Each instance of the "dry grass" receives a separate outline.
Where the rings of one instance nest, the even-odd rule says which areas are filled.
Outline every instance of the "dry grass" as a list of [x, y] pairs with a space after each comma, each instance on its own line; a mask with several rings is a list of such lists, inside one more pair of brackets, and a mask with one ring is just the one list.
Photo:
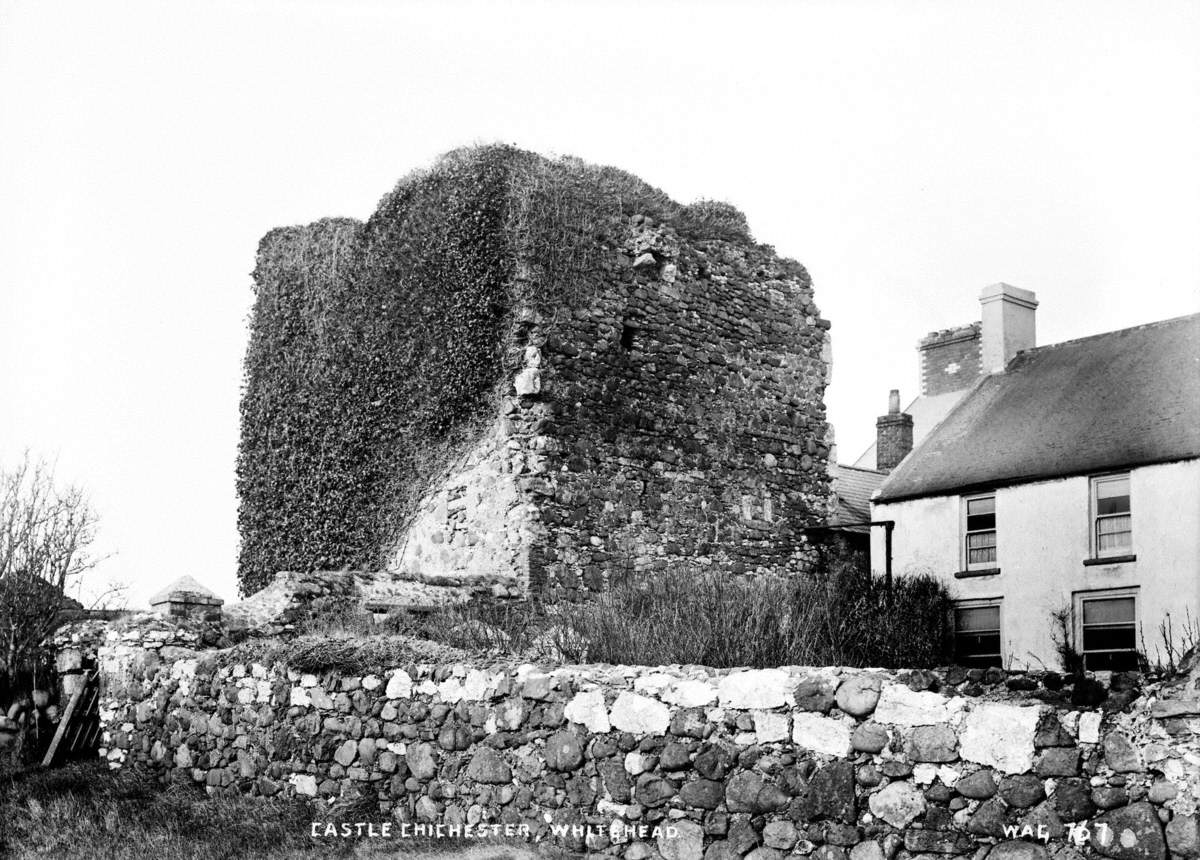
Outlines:
[[560, 856], [547, 847], [537, 851], [522, 844], [468, 840], [315, 838], [310, 835], [312, 822], [383, 822], [381, 816], [362, 803], [320, 811], [303, 799], [255, 798], [238, 795], [209, 797], [197, 787], [178, 785], [165, 787], [146, 774], [130, 771], [111, 772], [100, 762], [92, 762], [0, 779], [0, 856], [14, 860], [51, 857], [66, 860], [214, 860], [269, 860], [402, 857], [414, 859], [455, 857], [476, 860], [521, 860]]
[[0, 802], [0, 855], [13, 858], [41, 857], [127, 860], [166, 857], [182, 860], [206, 860], [210, 858], [331, 858], [348, 856], [351, 846], [317, 842], [307, 835], [312, 813], [305, 803], [245, 798], [209, 798], [201, 791], [186, 785], [165, 788], [145, 775], [129, 772], [113, 773], [95, 762], [35, 773], [4, 782]]
[[620, 664], [696, 664], [717, 667], [800, 665], [879, 666], [897, 668], [932, 667], [946, 662], [949, 595], [943, 586], [929, 576], [897, 577], [891, 589], [864, 572], [856, 560], [838, 557], [823, 572], [811, 578], [768, 577], [745, 579], [716, 574], [677, 571], [621, 581], [585, 604], [528, 602], [501, 606], [478, 604], [443, 611], [420, 622], [413, 632], [467, 650], [500, 651], [525, 657]]

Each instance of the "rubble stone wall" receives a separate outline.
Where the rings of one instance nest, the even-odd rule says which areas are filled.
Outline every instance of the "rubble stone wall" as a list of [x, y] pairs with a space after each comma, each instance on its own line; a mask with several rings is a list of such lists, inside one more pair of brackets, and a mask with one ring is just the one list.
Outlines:
[[1100, 855], [1125, 860], [1200, 856], [1197, 803], [1200, 793], [1200, 700], [1194, 677], [1172, 684], [1114, 683], [1103, 710], [1069, 702], [1106, 698], [1095, 682], [1064, 687], [1062, 677], [958, 670], [942, 673], [798, 668], [731, 670], [595, 666], [543, 669], [530, 665], [408, 665], [365, 674], [306, 674], [275, 665], [236, 662], [222, 651], [167, 663], [149, 658], [105, 680], [103, 754], [115, 768], [137, 763], [159, 769], [168, 780], [201, 782], [213, 793], [300, 794], [331, 802], [364, 796], [378, 802], [379, 822], [437, 824], [468, 834], [494, 825], [574, 850], [628, 858], [778, 858], [803, 854], [824, 860], [879, 860], [971, 855], [999, 860]]
[[802, 266], [753, 243], [681, 238], [675, 229], [638, 214], [599, 263], [578, 304], [546, 308], [531, 299], [513, 314], [511, 380], [506, 384], [495, 424], [485, 429], [475, 447], [423, 497], [388, 566], [400, 574], [454, 577], [497, 572], [536, 591], [562, 597], [603, 589], [615, 574], [684, 565], [738, 573], [802, 572], [810, 559], [802, 529], [825, 522], [831, 503], [828, 470], [830, 433], [822, 400], [830, 369], [829, 326], [814, 305], [811, 280]]
[[553, 590], [600, 589], [613, 573], [700, 564], [729, 573], [794, 572], [805, 568], [804, 527], [823, 523], [829, 512], [828, 431], [823, 396], [829, 373], [829, 326], [814, 305], [811, 280], [803, 267], [762, 246], [724, 241], [684, 240], [670, 227], [638, 215], [600, 273], [602, 283], [586, 306], [561, 308], [529, 321], [525, 365], [513, 383], [520, 400], [512, 415], [519, 423], [527, 414], [545, 428], [544, 466], [526, 486], [537, 506], [546, 538], [537, 542], [531, 568], [535, 586]]

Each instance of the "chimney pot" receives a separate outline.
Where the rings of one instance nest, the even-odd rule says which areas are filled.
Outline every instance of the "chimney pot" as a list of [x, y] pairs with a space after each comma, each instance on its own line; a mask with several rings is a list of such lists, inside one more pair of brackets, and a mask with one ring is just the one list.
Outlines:
[[889, 396], [888, 414], [899, 414], [900, 408], [899, 389], [891, 389]]

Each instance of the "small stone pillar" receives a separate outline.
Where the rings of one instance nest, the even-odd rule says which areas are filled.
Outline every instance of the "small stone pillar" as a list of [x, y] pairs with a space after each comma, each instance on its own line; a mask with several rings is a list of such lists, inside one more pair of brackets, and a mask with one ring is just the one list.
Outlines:
[[219, 620], [223, 600], [189, 576], [183, 576], [155, 595], [150, 600], [151, 608], [158, 613], [172, 617], [184, 617], [196, 620]]

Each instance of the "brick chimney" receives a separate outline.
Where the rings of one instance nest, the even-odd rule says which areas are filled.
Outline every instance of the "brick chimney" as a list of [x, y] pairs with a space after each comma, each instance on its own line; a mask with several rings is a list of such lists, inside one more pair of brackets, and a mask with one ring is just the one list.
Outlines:
[[877, 422], [876, 470], [887, 473], [894, 469], [913, 448], [913, 419], [911, 415], [900, 411], [899, 391], [895, 389], [890, 391], [888, 414], [878, 417]]
[[976, 323], [930, 333], [919, 342], [918, 348], [920, 356], [921, 392], [922, 396], [933, 396], [969, 388], [982, 374], [981, 341], [981, 323]]
[[1031, 349], [1036, 346], [1035, 325], [1035, 314], [1038, 303], [1033, 292], [1002, 283], [997, 283], [984, 288], [980, 296], [982, 316], [982, 366], [985, 373], [1001, 373], [1018, 351]]

